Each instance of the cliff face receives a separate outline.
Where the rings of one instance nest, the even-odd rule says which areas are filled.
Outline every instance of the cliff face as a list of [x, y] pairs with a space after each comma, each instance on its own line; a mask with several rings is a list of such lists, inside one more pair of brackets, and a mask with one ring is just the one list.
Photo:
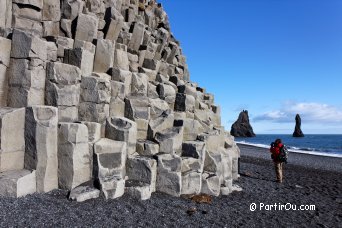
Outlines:
[[231, 128], [231, 135], [237, 137], [254, 137], [256, 136], [253, 131], [253, 129], [251, 125], [249, 120], [248, 111], [246, 110], [242, 110], [244, 111], [240, 112], [239, 116], [236, 122], [235, 121]]
[[[1, 0], [0, 5], [0, 115], [1, 122], [0, 181], [0, 195], [20, 196], [34, 192], [45, 192], [58, 188], [72, 190], [72, 199], [81, 200], [99, 196], [99, 191], [107, 198], [118, 198], [125, 192], [140, 199], [148, 199], [153, 191], [160, 191], [173, 195], [206, 193], [212, 195], [227, 194], [231, 192], [233, 179], [237, 178], [239, 150], [232, 138], [221, 125], [220, 108], [214, 104], [214, 96], [190, 81], [186, 59], [178, 42], [171, 33], [167, 15], [160, 4], [153, 1], [119, 0]], [[93, 183], [97, 189], [77, 186], [85, 183]]]
[[293, 133], [293, 137], [304, 137], [304, 135], [301, 129], [301, 118], [299, 114], [297, 114], [295, 118], [296, 124], [295, 123], [295, 128]]

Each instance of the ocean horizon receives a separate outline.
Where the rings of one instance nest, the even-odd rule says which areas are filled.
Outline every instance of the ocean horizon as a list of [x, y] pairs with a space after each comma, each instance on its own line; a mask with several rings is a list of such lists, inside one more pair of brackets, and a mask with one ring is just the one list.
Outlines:
[[283, 142], [291, 152], [295, 152], [307, 154], [321, 155], [326, 156], [338, 157], [342, 157], [342, 134], [306, 134], [305, 137], [295, 138], [297, 137], [292, 137], [292, 134], [259, 134], [254, 137], [249, 138], [241, 137], [235, 137], [235, 142], [250, 145], [258, 147], [269, 148], [271, 143], [278, 138], [282, 139]]

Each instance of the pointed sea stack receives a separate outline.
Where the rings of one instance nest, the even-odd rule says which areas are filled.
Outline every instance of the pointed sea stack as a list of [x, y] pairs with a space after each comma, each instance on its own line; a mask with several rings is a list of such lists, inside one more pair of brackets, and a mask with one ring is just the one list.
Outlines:
[[293, 137], [304, 137], [304, 135], [301, 129], [301, 119], [299, 114], [296, 114], [295, 120], [296, 122], [295, 129], [293, 135]]
[[239, 115], [239, 116], [236, 122], [232, 125], [231, 130], [231, 135], [237, 137], [255, 137], [256, 135], [254, 134], [252, 126], [250, 124], [249, 120], [248, 111], [247, 110], [243, 110]]

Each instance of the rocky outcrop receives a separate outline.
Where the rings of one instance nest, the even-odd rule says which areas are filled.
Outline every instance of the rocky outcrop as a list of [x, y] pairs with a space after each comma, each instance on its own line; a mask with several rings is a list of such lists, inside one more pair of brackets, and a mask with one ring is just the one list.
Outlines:
[[248, 111], [246, 110], [242, 110], [244, 111], [240, 112], [239, 116], [236, 122], [232, 125], [231, 130], [230, 132], [232, 136], [239, 137], [254, 137], [256, 136], [253, 131], [253, 129], [251, 125], [249, 120]]
[[79, 201], [95, 198], [101, 194], [107, 199], [117, 198], [126, 193], [140, 200], [148, 199], [156, 190], [175, 196], [204, 193], [213, 195], [228, 194], [232, 191], [232, 181], [239, 177], [237, 172], [239, 152], [233, 138], [221, 125], [220, 107], [214, 104], [214, 96], [190, 80], [186, 60], [179, 43], [171, 33], [167, 15], [161, 5], [151, 0], [0, 0], [0, 190], [0, 195], [17, 197], [36, 192], [46, 192], [58, 188], [71, 190], [70, 198]]
[[296, 122], [295, 127], [293, 134], [293, 137], [304, 137], [304, 135], [301, 129], [301, 118], [299, 114], [296, 114], [295, 121]]

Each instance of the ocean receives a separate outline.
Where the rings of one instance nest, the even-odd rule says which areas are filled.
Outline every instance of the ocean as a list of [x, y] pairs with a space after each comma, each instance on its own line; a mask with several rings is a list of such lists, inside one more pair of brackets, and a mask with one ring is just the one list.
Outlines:
[[290, 151], [301, 153], [315, 154], [319, 155], [323, 155], [337, 157], [342, 157], [342, 135], [314, 134], [309, 134], [304, 136], [306, 137], [298, 138], [292, 137], [292, 135], [288, 135], [278, 134], [280, 135], [272, 134], [259, 134], [255, 137], [249, 138], [235, 138], [235, 141], [245, 144], [253, 145], [259, 147], [269, 148], [271, 143], [276, 139], [280, 138]]

